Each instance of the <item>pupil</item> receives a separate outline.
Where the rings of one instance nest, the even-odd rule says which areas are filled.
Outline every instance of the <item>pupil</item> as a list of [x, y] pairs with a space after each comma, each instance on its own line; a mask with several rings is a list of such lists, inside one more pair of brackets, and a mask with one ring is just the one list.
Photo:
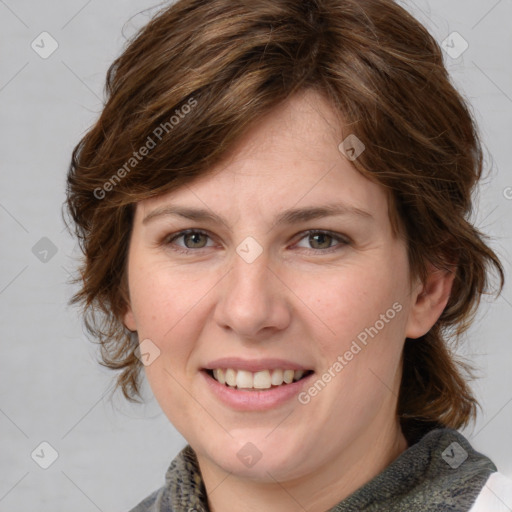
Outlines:
[[[204, 244], [201, 244], [201, 237], [204, 236], [200, 233], [195, 233], [187, 235], [187, 240], [190, 241], [193, 246], [196, 247], [198, 246], [203, 248]], [[186, 244], [187, 246], [191, 244], [187, 244]]]
[[332, 238], [328, 235], [320, 233], [321, 234], [318, 234], [312, 235], [312, 240], [313, 238], [315, 244], [316, 243], [318, 242], [320, 246], [321, 245], [327, 244], [327, 247], [329, 247], [329, 239]]

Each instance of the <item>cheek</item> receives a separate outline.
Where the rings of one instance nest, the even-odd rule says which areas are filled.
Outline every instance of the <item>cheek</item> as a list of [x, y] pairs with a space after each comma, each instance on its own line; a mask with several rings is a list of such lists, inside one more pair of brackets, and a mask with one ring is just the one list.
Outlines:
[[140, 265], [134, 264], [130, 278], [130, 294], [132, 306], [139, 329], [139, 334], [163, 341], [168, 339], [174, 331], [179, 331], [196, 312], [196, 306], [207, 293], [211, 287], [210, 279], [206, 276], [191, 275], [177, 270], [164, 261], [155, 261]]
[[[297, 294], [310, 309], [312, 314], [311, 318], [315, 325], [314, 329], [319, 337], [333, 346], [339, 345], [341, 340], [351, 340], [377, 322], [381, 328], [380, 316], [384, 315], [386, 320], [398, 318], [397, 306], [393, 310], [393, 304], [398, 303], [403, 307], [403, 292], [399, 276], [393, 274], [387, 269], [379, 270], [377, 265], [366, 265], [335, 270], [323, 275], [317, 275], [307, 280], [297, 279], [294, 289]], [[394, 322], [386, 322], [386, 332]]]
[[191, 355], [196, 348], [208, 315], [207, 295], [219, 280], [214, 273], [186, 272], [160, 259], [152, 262], [146, 260], [143, 265], [137, 266], [135, 260], [132, 269], [130, 288], [132, 306], [137, 322], [139, 340], [149, 339], [158, 347], [160, 355], [152, 364], [144, 368], [149, 383], [156, 398], [173, 424], [177, 425], [181, 420], [173, 417], [173, 411], [180, 410], [184, 413], [190, 405], [187, 401], [189, 397], [181, 386], [188, 378], [193, 377], [196, 370], [191, 363]]
[[132, 305], [137, 320], [139, 340], [150, 339], [159, 348], [160, 356], [144, 369], [148, 382], [157, 400], [170, 421], [180, 430], [188, 426], [197, 412], [190, 403], [190, 395], [184, 391], [183, 387], [193, 372], [188, 364], [198, 338], [203, 320], [198, 316], [202, 314], [201, 301], [211, 287], [205, 278], [200, 279], [181, 273], [167, 263], [162, 261], [134, 268], [130, 290]]

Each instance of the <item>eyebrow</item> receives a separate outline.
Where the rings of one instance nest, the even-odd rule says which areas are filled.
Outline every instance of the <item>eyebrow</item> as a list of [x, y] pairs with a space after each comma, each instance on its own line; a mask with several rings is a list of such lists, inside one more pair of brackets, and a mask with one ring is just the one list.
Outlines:
[[[288, 209], [280, 213], [275, 217], [274, 224], [294, 224], [331, 216], [339, 216], [344, 215], [361, 217], [367, 219], [373, 219], [373, 215], [367, 211], [351, 205], [339, 203], [319, 206], [315, 206], [293, 209]], [[206, 209], [194, 208], [171, 205], [167, 205], [156, 209], [149, 213], [143, 220], [143, 224], [146, 224], [153, 219], [163, 216], [177, 216], [185, 218], [192, 221], [220, 223], [228, 226], [228, 222], [222, 217]]]

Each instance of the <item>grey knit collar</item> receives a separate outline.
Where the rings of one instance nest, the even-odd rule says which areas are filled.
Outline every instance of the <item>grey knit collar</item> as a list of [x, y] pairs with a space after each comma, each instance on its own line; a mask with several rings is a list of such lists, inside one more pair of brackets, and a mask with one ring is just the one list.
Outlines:
[[[443, 512], [468, 512], [490, 474], [496, 471], [494, 464], [486, 457], [475, 451], [461, 434], [451, 429], [441, 428], [432, 430], [405, 451], [382, 472], [327, 512], [410, 512], [414, 511]], [[187, 445], [173, 461], [166, 474], [166, 485], [149, 497], [131, 512], [209, 512], [205, 489], [195, 454], [191, 447]]]

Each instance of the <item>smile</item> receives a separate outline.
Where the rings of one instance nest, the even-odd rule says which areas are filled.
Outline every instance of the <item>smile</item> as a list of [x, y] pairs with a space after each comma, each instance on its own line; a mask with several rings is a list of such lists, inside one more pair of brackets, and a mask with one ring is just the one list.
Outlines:
[[282, 369], [278, 368], [270, 370], [270, 369], [253, 372], [241, 369], [225, 368], [217, 368], [212, 370], [207, 370], [207, 373], [218, 382], [232, 389], [247, 390], [264, 390], [290, 384], [298, 381], [312, 373], [312, 370], [304, 370]]

